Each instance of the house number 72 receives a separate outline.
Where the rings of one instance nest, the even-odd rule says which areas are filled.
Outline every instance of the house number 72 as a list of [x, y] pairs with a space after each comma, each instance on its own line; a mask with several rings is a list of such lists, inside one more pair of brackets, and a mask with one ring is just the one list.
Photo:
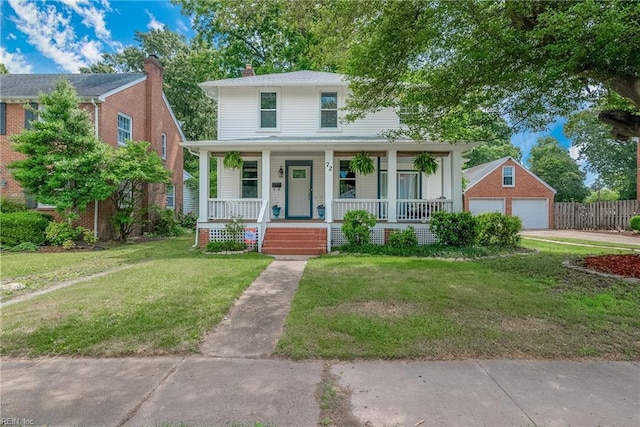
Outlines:
[[330, 162], [326, 162], [326, 167], [328, 171], [332, 171], [333, 169], [333, 167], [331, 163]]

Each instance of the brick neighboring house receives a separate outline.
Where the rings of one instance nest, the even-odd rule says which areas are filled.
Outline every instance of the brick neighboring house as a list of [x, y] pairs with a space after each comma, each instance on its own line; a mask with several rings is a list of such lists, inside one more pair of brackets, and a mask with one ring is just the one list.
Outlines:
[[486, 212], [498, 211], [507, 215], [519, 216], [523, 222], [523, 228], [532, 229], [542, 229], [553, 228], [554, 195], [557, 191], [547, 184], [512, 157], [506, 157], [473, 167], [463, 171], [464, 176], [469, 181], [463, 195], [464, 209], [475, 214]]
[[[152, 149], [164, 159], [166, 167], [172, 171], [172, 185], [154, 185], [149, 188], [146, 199], [140, 202], [147, 205], [155, 204], [180, 212], [182, 208], [183, 174], [183, 150], [180, 144], [186, 139], [163, 92], [163, 68], [155, 57], [150, 57], [144, 60], [144, 73], [100, 74], [10, 74], [0, 75], [0, 191], [2, 196], [27, 200], [24, 190], [12, 177], [7, 165], [18, 159], [25, 158], [23, 154], [13, 151], [9, 136], [20, 133], [34, 119], [33, 114], [24, 108], [26, 102], [37, 108], [38, 94], [52, 92], [58, 79], [65, 78], [75, 87], [81, 102], [80, 106], [89, 112], [95, 127], [96, 135], [104, 142], [114, 147], [128, 140], [151, 142]], [[114, 237], [110, 218], [114, 209], [111, 200], [91, 204], [78, 223], [97, 232], [98, 238], [109, 239]], [[53, 214], [53, 207], [38, 205], [37, 210]]]

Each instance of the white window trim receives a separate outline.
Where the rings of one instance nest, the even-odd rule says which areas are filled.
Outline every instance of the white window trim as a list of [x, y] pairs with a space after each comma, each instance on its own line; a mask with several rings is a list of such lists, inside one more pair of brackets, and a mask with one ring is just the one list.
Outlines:
[[[256, 126], [257, 132], [272, 133], [281, 131], [281, 118], [282, 112], [281, 91], [279, 87], [275, 88], [265, 88], [257, 90], [257, 99], [256, 103], [257, 107], [257, 121]], [[261, 105], [261, 93], [276, 93], [276, 128], [261, 128], [261, 114], [262, 110]], [[270, 109], [265, 111], [271, 111]]]
[[[317, 126], [318, 132], [326, 132], [330, 133], [342, 131], [342, 125], [341, 121], [342, 117], [341, 112], [343, 104], [342, 88], [336, 87], [321, 87], [317, 89], [316, 97], [317, 101]], [[330, 128], [322, 127], [321, 116], [322, 109], [321, 98], [323, 92], [336, 92], [337, 96], [337, 126], [334, 128]]]
[[[129, 120], [130, 127], [128, 140], [133, 140], [133, 121], [132, 117], [120, 112], [117, 113], [117, 118], [122, 117]], [[119, 139], [120, 128], [119, 126], [118, 119], [116, 123], [117, 129], [117, 145], [119, 146], [123, 146], [125, 142], [120, 142]]]
[[166, 133], [162, 133], [161, 138], [161, 158], [164, 160], [168, 159], [167, 158], [167, 137]]
[[[172, 182], [166, 186], [165, 189], [166, 193], [165, 200], [165, 207], [166, 209], [175, 210], [176, 202], [175, 198], [176, 196], [176, 189], [175, 184]], [[171, 185], [172, 192], [171, 196], [173, 203], [174, 204], [170, 205], [167, 202], [168, 197], [169, 199], [168, 185]]]
[[[502, 187], [512, 188], [515, 187], [515, 166], [507, 165], [502, 167]], [[506, 176], [504, 171], [508, 169], [506, 168], [511, 169], [512, 173], [511, 175], [512, 183], [511, 185], [506, 185], [505, 182], [505, 178]]]

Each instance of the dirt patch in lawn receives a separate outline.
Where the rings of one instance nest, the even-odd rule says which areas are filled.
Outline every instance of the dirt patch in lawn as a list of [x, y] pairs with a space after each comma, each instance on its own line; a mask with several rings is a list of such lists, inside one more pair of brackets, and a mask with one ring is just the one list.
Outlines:
[[327, 315], [349, 314], [361, 316], [371, 316], [386, 319], [392, 319], [401, 318], [424, 310], [420, 305], [411, 303], [375, 301], [365, 301], [356, 303], [346, 303], [324, 308], [324, 313]]
[[557, 325], [554, 324], [546, 320], [537, 318], [512, 318], [503, 320], [501, 326], [503, 330], [511, 332], [524, 331], [530, 331], [539, 332], [552, 330], [557, 329]]
[[640, 279], [640, 255], [634, 254], [621, 254], [619, 255], [607, 255], [586, 257], [583, 261], [583, 267], [601, 272], [625, 277], [638, 278]]

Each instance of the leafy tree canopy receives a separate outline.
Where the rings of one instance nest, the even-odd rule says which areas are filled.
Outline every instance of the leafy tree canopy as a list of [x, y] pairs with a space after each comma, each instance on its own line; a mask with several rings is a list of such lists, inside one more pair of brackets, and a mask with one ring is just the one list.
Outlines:
[[605, 98], [614, 101], [611, 110], [602, 111], [600, 118], [614, 125], [617, 137], [622, 138], [640, 135], [640, 31], [640, 2], [619, 0], [551, 1], [517, 0], [404, 1], [384, 0], [373, 2], [338, 0], [330, 2], [318, 2], [305, 23], [322, 42], [318, 52], [330, 52], [340, 71], [352, 76], [353, 99], [349, 106], [354, 115], [363, 114], [389, 104], [397, 104], [409, 101], [424, 108], [423, 128], [435, 137], [447, 137], [446, 125], [452, 113], [464, 111], [473, 116], [479, 110], [488, 115], [507, 118], [514, 129], [540, 129], [557, 116], [566, 116], [588, 103]]
[[5, 65], [1, 63], [0, 64], [0, 74], [8, 74], [9, 72]]
[[65, 78], [57, 81], [53, 92], [39, 95], [40, 111], [35, 111], [39, 116], [39, 120], [31, 122], [31, 129], [27, 129], [11, 138], [15, 150], [26, 155], [25, 159], [14, 162], [9, 166], [14, 177], [23, 187], [32, 193], [39, 202], [54, 205], [59, 213], [70, 222], [84, 212], [91, 201], [106, 199], [115, 188], [105, 180], [105, 159], [109, 148], [95, 136], [88, 112], [79, 107], [79, 100], [73, 87]]
[[552, 137], [539, 138], [536, 144], [531, 150], [529, 160], [530, 166], [530, 170], [549, 185], [556, 189], [555, 201], [560, 202], [568, 202], [570, 201], [581, 202], [591, 193], [584, 184], [585, 173], [581, 171], [577, 163], [570, 157], [569, 152], [561, 147], [556, 139]]
[[564, 127], [564, 133], [579, 149], [580, 158], [586, 160], [585, 169], [598, 175], [599, 181], [609, 189], [614, 191], [622, 200], [636, 198], [637, 166], [637, 153], [638, 145], [632, 143], [622, 144], [611, 136], [611, 128], [598, 120], [597, 112], [593, 110], [586, 110], [572, 115]]
[[469, 168], [508, 156], [510, 156], [517, 160], [521, 160], [522, 154], [520, 148], [515, 146], [510, 142], [511, 130], [506, 122], [504, 120], [495, 122], [494, 127], [489, 127], [484, 129], [493, 129], [489, 136], [489, 138], [464, 155], [468, 160], [463, 168]]

